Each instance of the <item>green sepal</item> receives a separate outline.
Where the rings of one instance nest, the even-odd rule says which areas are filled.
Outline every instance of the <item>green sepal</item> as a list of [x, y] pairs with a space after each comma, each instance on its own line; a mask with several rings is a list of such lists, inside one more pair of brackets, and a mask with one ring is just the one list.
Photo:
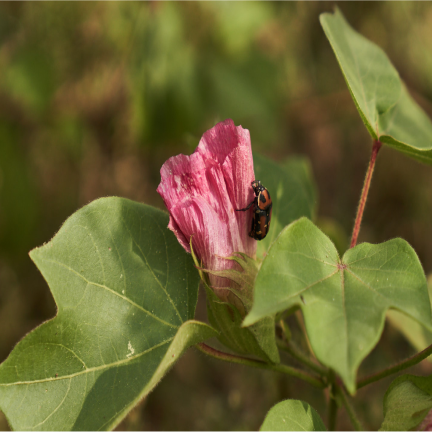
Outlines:
[[[252, 304], [253, 283], [257, 270], [257, 265], [255, 261], [243, 253], [237, 253], [225, 259], [235, 260], [244, 270], [243, 272], [234, 269], [218, 271], [203, 269], [194, 253], [191, 240], [190, 242], [191, 254], [198, 270], [207, 295], [207, 311], [209, 321], [213, 327], [219, 331], [218, 340], [233, 351], [246, 355], [254, 355], [266, 361], [273, 363], [280, 363], [280, 358], [276, 343], [274, 319], [269, 317], [264, 318], [248, 328], [241, 327], [245, 314], [249, 311]], [[229, 296], [231, 303], [223, 301], [218, 297], [210, 286], [206, 273], [229, 278], [241, 286], [244, 282], [250, 289], [245, 290], [228, 287], [221, 287], [234, 295]]]
[[238, 289], [235, 287], [230, 287], [212, 288], [215, 289], [220, 289], [230, 291], [242, 302], [244, 311], [240, 310], [243, 316], [251, 309], [253, 301], [253, 292], [254, 282], [259, 269], [258, 262], [247, 255], [241, 252], [235, 252], [231, 257], [220, 257], [218, 258], [234, 261], [242, 267], [242, 271], [234, 269], [228, 269], [216, 271], [201, 268], [200, 270], [208, 274], [225, 278], [236, 283], [239, 287]]
[[218, 340], [229, 348], [236, 352], [246, 355], [254, 355], [264, 360], [274, 363], [279, 363], [280, 359], [275, 337], [275, 327], [273, 318], [264, 318], [248, 328], [241, 328], [243, 317], [237, 308], [230, 303], [221, 301], [207, 284], [203, 284], [206, 290], [207, 296], [207, 306], [208, 318], [211, 325], [219, 331]]

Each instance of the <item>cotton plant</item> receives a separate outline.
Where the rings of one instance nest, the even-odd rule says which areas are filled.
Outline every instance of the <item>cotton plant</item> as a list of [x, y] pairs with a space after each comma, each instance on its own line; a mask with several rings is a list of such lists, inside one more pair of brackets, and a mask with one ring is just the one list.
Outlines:
[[[280, 165], [252, 152], [250, 132], [229, 118], [204, 133], [194, 154], [172, 156], [162, 167], [158, 191], [164, 200], [167, 211], [118, 197], [96, 200], [71, 215], [51, 241], [29, 253], [49, 285], [58, 309], [55, 318], [39, 326], [20, 341], [0, 367], [0, 407], [14, 430], [97, 430], [114, 428], [143, 397], [147, 396], [182, 354], [190, 347], [219, 360], [267, 370], [304, 380], [315, 391], [325, 391], [329, 411], [324, 419], [305, 401], [292, 399], [278, 402], [266, 415], [260, 430], [337, 430], [337, 410], [345, 408], [355, 430], [364, 430], [352, 403], [358, 389], [409, 368], [432, 355], [432, 345], [395, 365], [358, 377], [358, 367], [380, 340], [387, 311], [394, 308], [419, 324], [415, 331], [432, 332], [431, 310], [426, 278], [415, 250], [401, 237], [380, 244], [358, 243], [362, 217], [380, 149], [384, 144], [432, 166], [432, 123], [410, 95], [384, 52], [352, 29], [338, 10], [333, 14], [321, 14], [321, 23], [338, 61], [355, 104], [372, 140], [371, 156], [359, 202], [350, 248], [341, 255], [329, 237], [314, 224], [316, 196], [312, 177], [306, 161], [291, 160]], [[384, 394], [382, 430], [429, 429], [431, 424], [432, 376], [399, 375]], [[199, 286], [206, 292], [208, 323], [194, 319]], [[295, 343], [289, 324], [293, 314], [304, 322], [303, 347]], [[261, 215], [266, 234], [258, 235], [261, 223]], [[261, 194], [269, 203], [260, 209]]]

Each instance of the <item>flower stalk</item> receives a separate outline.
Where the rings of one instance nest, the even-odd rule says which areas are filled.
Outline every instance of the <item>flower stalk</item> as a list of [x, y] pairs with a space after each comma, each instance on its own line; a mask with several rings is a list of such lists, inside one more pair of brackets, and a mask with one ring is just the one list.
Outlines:
[[220, 360], [263, 369], [273, 370], [279, 372], [301, 379], [318, 388], [325, 388], [326, 384], [321, 380], [312, 376], [305, 372], [290, 366], [281, 364], [273, 364], [234, 355], [217, 350], [203, 343], [198, 343], [196, 348], [207, 355]]

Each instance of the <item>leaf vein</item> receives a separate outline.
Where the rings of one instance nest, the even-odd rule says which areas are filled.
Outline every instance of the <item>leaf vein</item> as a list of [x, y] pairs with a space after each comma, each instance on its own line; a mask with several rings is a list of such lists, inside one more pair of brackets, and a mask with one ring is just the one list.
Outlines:
[[88, 280], [82, 275], [78, 272], [70, 267], [58, 261], [42, 258], [44, 260], [61, 266], [65, 268], [75, 274], [81, 278], [86, 282], [91, 285], [106, 289], [106, 290], [128, 302], [129, 303], [147, 314], [162, 323], [169, 326], [174, 328], [178, 328], [179, 326], [174, 325], [165, 321], [131, 300], [128, 298], [118, 293], [114, 290], [104, 285], [99, 284], [95, 282], [92, 282]]
[[53, 412], [46, 417], [43, 421], [35, 425], [30, 427], [25, 427], [25, 426], [21, 429], [25, 430], [28, 429], [32, 429], [36, 428], [41, 425], [45, 423], [51, 416], [55, 414], [55, 413], [63, 404], [67, 397], [67, 396], [69, 393], [71, 386], [72, 379], [69, 380], [69, 385], [65, 395], [62, 400], [59, 404], [53, 411]]
[[[166, 290], [161, 283], [155, 274], [153, 270], [149, 264], [147, 258], [142, 250], [140, 246], [133, 237], [127, 225], [125, 220], [124, 220], [122, 216], [122, 219], [126, 228], [129, 232], [131, 238], [133, 242], [136, 246], [140, 252], [148, 269], [157, 283], [164, 292], [176, 313], [180, 319], [180, 322], [183, 323], [183, 320], [177, 308], [168, 292]], [[141, 226], [140, 228], [140, 234], [141, 232]], [[142, 218], [141, 218], [140, 223], [141, 225], [141, 222]]]
[[283, 302], [288, 300], [296, 296], [297, 296], [305, 291], [331, 277], [339, 272], [339, 270], [337, 270], [335, 271], [329, 275], [317, 281], [295, 293], [281, 299], [280, 301]]

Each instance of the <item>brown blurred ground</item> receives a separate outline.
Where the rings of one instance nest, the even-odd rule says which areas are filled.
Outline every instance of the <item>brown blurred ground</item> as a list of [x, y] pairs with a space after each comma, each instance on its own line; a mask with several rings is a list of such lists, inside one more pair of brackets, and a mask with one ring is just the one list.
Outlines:
[[[1, 2], [0, 11], [0, 229], [0, 358], [4, 360], [16, 342], [34, 327], [55, 314], [55, 306], [46, 283], [28, 257], [28, 250], [49, 240], [69, 215], [90, 201], [101, 196], [118, 195], [161, 207], [164, 203], [156, 193], [160, 166], [170, 155], [192, 152], [203, 132], [227, 117], [250, 130], [254, 149], [278, 160], [297, 153], [310, 157], [319, 192], [319, 223], [336, 232], [342, 242], [349, 237], [372, 143], [347, 91], [336, 61], [317, 19], [321, 12], [333, 9], [332, 2], [276, 3], [136, 3], [122, 2], [36, 3]], [[267, 372], [218, 363], [191, 349], [147, 399], [141, 403], [118, 428], [124, 430], [149, 429], [197, 430], [258, 429], [267, 410], [280, 399], [292, 397], [307, 400], [325, 417], [323, 396], [303, 383]], [[415, 248], [427, 274], [432, 272], [432, 167], [424, 166], [384, 147], [378, 160], [359, 241], [380, 242], [393, 237], [403, 237]], [[417, 101], [432, 116], [432, 8], [430, 3], [393, 2], [349, 2], [338, 5], [353, 26], [385, 49]], [[380, 343], [363, 367], [375, 370], [413, 353], [412, 347], [389, 325]], [[367, 428], [376, 429], [382, 419], [382, 397], [388, 382], [360, 391], [357, 405]], [[339, 427], [350, 429], [344, 413]], [[8, 428], [5, 419], [0, 416], [0, 428]], [[430, 372], [427, 364], [416, 371]]]

